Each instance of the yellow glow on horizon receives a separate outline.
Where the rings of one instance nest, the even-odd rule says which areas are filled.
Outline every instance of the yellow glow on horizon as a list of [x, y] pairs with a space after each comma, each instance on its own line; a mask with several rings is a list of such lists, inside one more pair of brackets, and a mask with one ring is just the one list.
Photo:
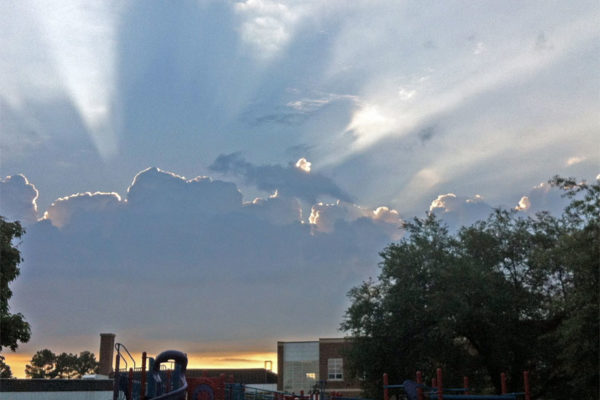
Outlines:
[[[277, 352], [245, 352], [243, 353], [188, 353], [188, 369], [196, 369], [229, 368], [233, 369], [240, 368], [265, 368], [265, 361], [272, 361], [272, 371], [277, 372]], [[33, 354], [5, 352], [1, 353], [5, 358], [5, 362], [10, 366], [13, 376], [17, 378], [26, 378], [25, 373], [25, 366], [30, 363]], [[132, 353], [137, 365], [141, 365], [142, 353]], [[150, 358], [156, 354], [148, 354]]]
[[5, 363], [10, 366], [11, 370], [13, 376], [19, 378], [26, 378], [25, 373], [25, 366], [30, 363], [33, 354], [26, 354], [7, 352], [3, 352], [2, 354], [5, 358]]
[[204, 354], [188, 354], [188, 368], [198, 369], [205, 368], [265, 368], [265, 361], [272, 361], [272, 369], [275, 373], [277, 370], [277, 352], [268, 352], [266, 353], [246, 353]]

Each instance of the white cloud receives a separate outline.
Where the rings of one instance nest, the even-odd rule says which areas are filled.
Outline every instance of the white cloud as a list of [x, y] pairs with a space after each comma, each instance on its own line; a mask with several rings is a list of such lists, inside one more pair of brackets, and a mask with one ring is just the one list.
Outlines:
[[456, 195], [452, 193], [450, 193], [443, 195], [439, 195], [437, 198], [432, 201], [428, 211], [432, 212], [436, 209], [441, 209], [444, 211], [450, 211], [450, 209], [447, 205], [454, 203], [456, 199]]
[[332, 204], [319, 203], [312, 206], [310, 215], [308, 220], [314, 230], [319, 232], [330, 233], [335, 232], [336, 224], [341, 221], [348, 222], [356, 221], [363, 218], [377, 222], [383, 225], [388, 225], [385, 230], [393, 240], [397, 240], [401, 235], [400, 229], [403, 222], [397, 210], [382, 206], [372, 209], [338, 201]]
[[567, 166], [571, 166], [577, 164], [578, 164], [586, 160], [586, 157], [582, 156], [574, 156], [567, 159], [566, 163]]
[[300, 112], [308, 113], [316, 111], [327, 105], [337, 101], [347, 100], [354, 103], [360, 102], [358, 96], [343, 94], [329, 93], [327, 94], [312, 98], [308, 97], [302, 98], [298, 100], [291, 101], [286, 104], [286, 106]]
[[404, 88], [400, 88], [398, 91], [398, 95], [401, 100], [405, 101], [409, 101], [414, 98], [415, 94], [417, 93], [416, 90], [412, 90]]
[[548, 184], [550, 183], [543, 182], [532, 188], [526, 195], [522, 196], [515, 208], [517, 210], [525, 213], [529, 215], [533, 215], [538, 212], [543, 211], [547, 211], [555, 215], [560, 215], [568, 203], [568, 199], [562, 197], [562, 192]]
[[353, 146], [358, 149], [367, 147], [378, 141], [383, 137], [393, 132], [397, 127], [397, 120], [383, 111], [379, 106], [372, 104], [365, 104], [355, 111], [349, 124], [346, 130], [354, 135], [355, 139]]
[[300, 4], [290, 4], [282, 2], [269, 0], [245, 0], [247, 1], [235, 3], [235, 10], [242, 19], [240, 33], [243, 40], [252, 46], [255, 50], [254, 55], [258, 58], [268, 59], [274, 56], [284, 48], [288, 43], [293, 35], [295, 26], [303, 15], [304, 11]]
[[295, 165], [296, 167], [297, 168], [307, 173], [310, 173], [311, 169], [311, 162], [307, 161], [306, 158], [303, 157], [298, 160]]
[[515, 209], [519, 211], [525, 211], [531, 208], [531, 202], [528, 197], [529, 196], [523, 196], [519, 201]]
[[485, 202], [482, 196], [478, 195], [471, 197], [458, 196], [453, 193], [448, 194], [440, 195], [432, 201], [430, 206], [429, 211], [442, 219], [448, 224], [451, 229], [457, 229], [463, 226], [468, 226], [479, 220], [487, 219], [493, 208]]

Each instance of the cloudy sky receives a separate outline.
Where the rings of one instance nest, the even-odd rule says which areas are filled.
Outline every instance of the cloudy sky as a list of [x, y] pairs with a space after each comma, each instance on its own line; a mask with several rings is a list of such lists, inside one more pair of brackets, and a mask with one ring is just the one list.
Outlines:
[[28, 231], [20, 246], [25, 257], [20, 278], [13, 284], [12, 312], [22, 312], [33, 326], [33, 340], [18, 351], [24, 358], [44, 346], [57, 351], [97, 350], [99, 332], [110, 331], [133, 350], [155, 353], [169, 347], [220, 360], [272, 357], [277, 341], [335, 336], [346, 306], [345, 292], [377, 272], [378, 250], [402, 236], [401, 221], [432, 210], [454, 227], [484, 217], [494, 207], [520, 207], [523, 213], [561, 208], [561, 199], [543, 183], [556, 174], [592, 180], [600, 173], [600, 73], [600, 6], [597, 1], [269, 1], [21, 1], [0, 5], [0, 177], [0, 215], [23, 221]]

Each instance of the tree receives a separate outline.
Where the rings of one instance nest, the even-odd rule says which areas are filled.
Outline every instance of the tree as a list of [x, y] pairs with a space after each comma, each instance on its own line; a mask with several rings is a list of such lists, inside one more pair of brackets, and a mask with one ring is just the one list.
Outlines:
[[56, 361], [55, 368], [52, 372], [53, 377], [64, 379], [69, 379], [77, 377], [77, 370], [76, 372], [78, 358], [75, 354], [63, 352], [56, 357]]
[[83, 351], [78, 355], [64, 352], [58, 355], [47, 349], [39, 350], [33, 357], [30, 364], [26, 365], [26, 376], [33, 378], [48, 378], [71, 379], [77, 379], [88, 373], [95, 373], [98, 367], [98, 363], [95, 358], [94, 354], [87, 351]]
[[30, 338], [31, 333], [29, 324], [24, 320], [24, 316], [21, 313], [11, 314], [8, 301], [12, 295], [9, 285], [20, 273], [18, 265], [22, 260], [21, 254], [17, 247], [12, 244], [13, 240], [21, 238], [25, 231], [18, 221], [14, 222], [7, 222], [4, 218], [0, 216], [0, 327], [0, 352], [3, 347], [8, 347], [13, 351], [17, 349], [19, 342], [23, 343], [27, 342]]
[[5, 363], [5, 357], [1, 355], [0, 356], [0, 378], [11, 378], [12, 376], [12, 372], [10, 366]]
[[348, 292], [351, 302], [341, 328], [357, 337], [349, 356], [351, 370], [365, 376], [365, 390], [368, 396], [380, 397], [381, 375], [386, 371], [395, 382], [412, 377], [417, 369], [432, 375], [437, 366], [445, 368], [445, 383], [460, 385], [460, 376], [467, 372], [491, 390], [499, 391], [501, 372], [507, 372], [512, 391], [521, 390], [522, 370], [530, 369], [536, 393], [550, 399], [570, 398], [591, 399], [598, 394], [598, 291], [598, 277], [600, 254], [600, 185], [555, 177], [551, 182], [573, 200], [561, 217], [540, 213], [534, 218], [520, 218], [514, 210], [497, 210], [485, 220], [452, 234], [432, 215], [406, 223], [407, 236], [401, 241], [388, 246], [382, 253], [381, 272], [377, 281], [370, 280]]
[[57, 358], [57, 357], [53, 352], [48, 349], [44, 349], [36, 352], [31, 360], [31, 364], [26, 365], [25, 371], [26, 375], [31, 378], [51, 378], [55, 376], [54, 374]]
[[97, 373], [99, 365], [99, 363], [96, 359], [94, 354], [88, 351], [84, 351], [79, 354], [76, 365], [75, 370], [80, 378], [82, 375], [93, 373]]

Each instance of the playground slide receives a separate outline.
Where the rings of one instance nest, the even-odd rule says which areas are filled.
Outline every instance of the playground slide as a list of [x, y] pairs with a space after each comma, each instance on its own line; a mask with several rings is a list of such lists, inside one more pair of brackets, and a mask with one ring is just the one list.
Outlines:
[[174, 350], [169, 350], [161, 353], [157, 356], [154, 363], [152, 372], [155, 381], [159, 387], [161, 382], [160, 373], [160, 364], [165, 361], [172, 360], [181, 367], [180, 373], [181, 381], [180, 386], [175, 390], [171, 392], [163, 394], [153, 398], [153, 400], [184, 400], [185, 398], [188, 386], [185, 375], [188, 360], [186, 355], [184, 353]]

